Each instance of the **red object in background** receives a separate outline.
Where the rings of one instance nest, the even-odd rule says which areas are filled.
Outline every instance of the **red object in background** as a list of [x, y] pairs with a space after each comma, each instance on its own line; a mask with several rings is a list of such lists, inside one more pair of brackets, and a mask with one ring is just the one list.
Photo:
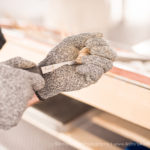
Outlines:
[[125, 70], [115, 67], [114, 67], [109, 71], [115, 75], [117, 75], [131, 80], [141, 82], [143, 84], [150, 85], [150, 78], [140, 74]]

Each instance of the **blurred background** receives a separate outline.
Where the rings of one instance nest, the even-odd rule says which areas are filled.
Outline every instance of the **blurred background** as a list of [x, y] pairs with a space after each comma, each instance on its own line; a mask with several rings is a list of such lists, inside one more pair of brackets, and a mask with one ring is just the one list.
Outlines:
[[25, 0], [12, 0], [14, 1], [6, 0], [0, 0], [0, 18], [8, 18], [16, 20], [23, 20], [28, 22], [32, 22], [34, 24], [39, 24], [45, 26], [49, 28], [57, 29], [61, 29], [73, 34], [83, 32], [93, 32], [95, 31], [102, 32], [106, 35], [112, 34], [112, 40], [123, 43], [127, 42], [130, 44], [134, 44], [139, 41], [148, 39], [149, 34], [150, 14], [150, 7], [149, 9], [150, 1], [148, 0], [132, 0], [81, 0], [83, 1], [77, 0]]
[[[53, 30], [57, 30], [61, 31], [61, 35], [65, 35], [63, 36], [84, 32], [102, 32], [104, 35], [116, 49], [122, 50], [123, 51], [118, 53], [121, 58], [114, 64], [120, 67], [120, 65], [125, 69], [137, 72], [139, 73], [144, 72], [145, 75], [150, 75], [149, 65], [150, 55], [150, 0], [86, 0], [27, 0], [0, 0], [0, 24], [3, 25], [14, 25], [18, 24], [22, 26], [26, 25], [35, 26], [41, 26]], [[43, 40], [48, 41], [47, 36], [43, 37]], [[123, 52], [133, 52], [131, 53], [125, 53]], [[144, 65], [145, 67], [143, 71]], [[125, 62], [123, 61], [128, 60]]]

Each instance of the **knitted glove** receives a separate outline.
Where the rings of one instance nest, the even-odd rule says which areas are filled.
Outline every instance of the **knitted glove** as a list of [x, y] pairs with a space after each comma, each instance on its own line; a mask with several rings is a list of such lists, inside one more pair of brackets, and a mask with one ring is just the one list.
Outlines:
[[0, 30], [0, 49], [1, 49], [3, 45], [4, 45], [6, 41], [1, 31], [1, 28]]
[[60, 68], [50, 73], [44, 74], [43, 77], [45, 80], [45, 87], [37, 92], [38, 96], [42, 98], [42, 99], [46, 99], [55, 95], [56, 95], [61, 92], [77, 90], [81, 89], [90, 85], [96, 82], [102, 75], [102, 74], [106, 72], [112, 68], [112, 62], [115, 58], [116, 57], [116, 53], [111, 49], [106, 41], [102, 38], [102, 34], [100, 33], [84, 33], [79, 35], [71, 36], [66, 38], [60, 43], [50, 51], [46, 58], [39, 64], [39, 67], [45, 66], [61, 62], [75, 60], [77, 57], [80, 50], [85, 47], [89, 48], [90, 50], [91, 55], [86, 56], [82, 57], [82, 63], [84, 64], [78, 65], [73, 65], [71, 66], [67, 65]]
[[8, 129], [17, 124], [21, 118], [21, 117], [27, 106], [27, 102], [33, 97], [35, 91], [39, 90], [44, 87], [44, 79], [38, 74], [32, 73], [18, 68], [22, 68], [26, 69], [35, 66], [35, 64], [29, 61], [23, 59], [19, 57], [17, 57], [9, 60], [0, 64], [0, 113], [0, 129]]

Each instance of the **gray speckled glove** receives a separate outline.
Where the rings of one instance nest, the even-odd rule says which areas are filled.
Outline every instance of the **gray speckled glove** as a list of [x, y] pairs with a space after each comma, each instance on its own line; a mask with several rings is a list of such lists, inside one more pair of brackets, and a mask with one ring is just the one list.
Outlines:
[[33, 97], [35, 91], [39, 90], [44, 87], [45, 84], [43, 79], [40, 74], [32, 73], [18, 68], [22, 68], [26, 69], [35, 66], [35, 64], [29, 61], [23, 59], [19, 57], [16, 57], [0, 64], [0, 129], [8, 129], [17, 124], [21, 118], [22, 115], [27, 106], [27, 102]]
[[71, 36], [66, 38], [60, 43], [50, 51], [46, 58], [39, 64], [39, 67], [49, 65], [66, 61], [74, 60], [77, 58], [79, 50], [80, 50], [84, 47], [86, 47], [90, 49], [90, 51], [91, 55], [82, 57], [82, 62], [84, 63], [80, 65], [64, 66], [50, 73], [44, 74], [43, 77], [45, 80], [45, 87], [37, 92], [40, 97], [44, 99], [46, 99], [55, 95], [61, 92], [68, 91], [78, 90], [82, 88], [86, 87], [94, 83], [100, 78], [102, 74], [106, 72], [112, 68], [112, 62], [115, 58], [116, 57], [116, 53], [111, 49], [106, 41], [101, 37], [101, 33], [84, 33], [79, 35]]

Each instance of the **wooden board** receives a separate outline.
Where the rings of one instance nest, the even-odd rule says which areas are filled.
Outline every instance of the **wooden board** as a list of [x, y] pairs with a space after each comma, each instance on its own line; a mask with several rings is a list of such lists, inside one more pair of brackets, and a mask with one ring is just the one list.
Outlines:
[[107, 75], [111, 76], [118, 79], [122, 80], [129, 83], [134, 84], [141, 87], [146, 88], [150, 90], [150, 77], [145, 76], [141, 74], [136, 73], [129, 71], [125, 70], [115, 67], [113, 67]]
[[33, 107], [46, 114], [51, 118], [51, 122], [50, 127], [62, 132], [67, 131], [71, 128], [71, 124], [74, 122], [75, 124], [75, 122], [79, 124], [81, 123], [82, 119], [81, 117], [91, 112], [92, 108], [92, 107], [84, 103], [77, 101], [76, 100], [66, 96], [62, 94], [59, 94], [55, 96], [48, 99], [44, 102], [41, 102], [34, 105]]
[[124, 120], [120, 118], [110, 114], [104, 112], [100, 112], [99, 115], [94, 116], [92, 119], [93, 122], [103, 127], [120, 135], [130, 139], [137, 142], [138, 143], [142, 144], [148, 147], [150, 147], [150, 130], [146, 129], [134, 124]]
[[89, 104], [99, 109], [101, 109], [105, 111], [115, 115], [132, 122], [148, 129], [150, 129], [150, 120], [149, 116], [150, 112], [150, 90], [143, 88], [140, 87], [117, 79], [106, 75], [105, 75], [94, 85], [89, 86], [91, 87], [85, 88], [79, 91], [69, 92], [63, 93], [78, 100]]
[[121, 150], [121, 149], [109, 143], [103, 139], [95, 136], [88, 132], [82, 129], [78, 128], [77, 127], [70, 131], [66, 133], [62, 133], [52, 129], [50, 126], [51, 120], [48, 115], [45, 114], [32, 107], [31, 107], [24, 113], [23, 118], [24, 120], [30, 123], [36, 127], [39, 128], [45, 132], [52, 135], [57, 138], [66, 143], [78, 149], [83, 150], [111, 150]]

